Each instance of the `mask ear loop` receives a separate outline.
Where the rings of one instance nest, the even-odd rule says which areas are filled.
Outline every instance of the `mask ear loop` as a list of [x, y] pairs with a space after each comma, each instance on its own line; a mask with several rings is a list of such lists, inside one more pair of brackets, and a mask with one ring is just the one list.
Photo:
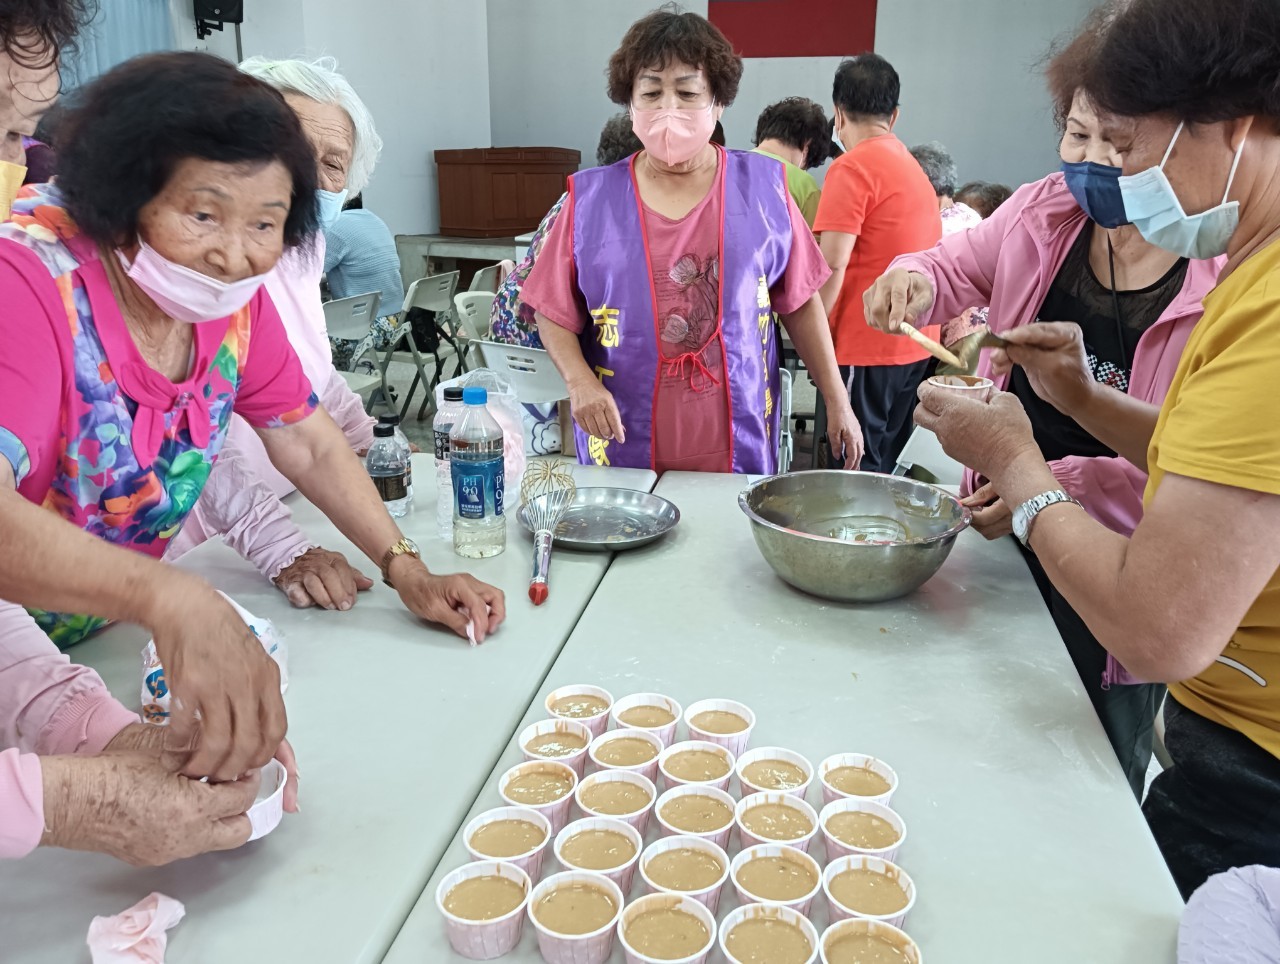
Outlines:
[[1185, 121], [1180, 122], [1168, 146], [1160, 164], [1160, 169], [1163, 169], [1168, 160], [1177, 141], [1185, 125]]
[[1232, 184], [1240, 162], [1242, 157], [1245, 140], [1243, 140], [1236, 152], [1229, 174], [1227, 185], [1224, 194], [1222, 203], [1226, 204], [1228, 199]]

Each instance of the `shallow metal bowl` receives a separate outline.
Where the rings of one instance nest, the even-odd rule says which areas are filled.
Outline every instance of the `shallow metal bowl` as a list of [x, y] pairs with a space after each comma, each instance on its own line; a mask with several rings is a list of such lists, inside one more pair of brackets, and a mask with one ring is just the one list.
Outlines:
[[[591, 551], [616, 551], [634, 548], [654, 542], [673, 528], [680, 520], [680, 512], [673, 503], [656, 495], [632, 489], [605, 487], [580, 488], [554, 533], [555, 547]], [[522, 506], [516, 515], [523, 527], [532, 533], [526, 508]]]
[[954, 497], [940, 488], [910, 479], [871, 473], [832, 470], [801, 472], [771, 477], [753, 484], [739, 496], [739, 505], [750, 521], [755, 541], [766, 561], [785, 582], [813, 595], [844, 602], [876, 602], [896, 598], [914, 591], [935, 574], [947, 558], [957, 535], [970, 524], [970, 512]]

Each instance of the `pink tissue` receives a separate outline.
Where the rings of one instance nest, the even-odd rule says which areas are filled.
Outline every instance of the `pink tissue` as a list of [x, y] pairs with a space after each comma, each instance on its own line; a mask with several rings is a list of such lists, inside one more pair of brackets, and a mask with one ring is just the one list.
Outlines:
[[94, 917], [89, 927], [87, 941], [93, 964], [163, 964], [167, 941], [167, 930], [176, 925], [185, 914], [185, 906], [180, 902], [156, 891], [118, 915]]

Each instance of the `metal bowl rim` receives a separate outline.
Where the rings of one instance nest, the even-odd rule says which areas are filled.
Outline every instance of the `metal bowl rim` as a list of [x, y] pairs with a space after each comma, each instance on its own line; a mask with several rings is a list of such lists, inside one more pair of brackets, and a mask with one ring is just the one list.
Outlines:
[[[962, 504], [958, 498], [939, 486], [903, 477], [870, 472], [850, 472], [838, 469], [828, 469], [797, 473], [781, 473], [758, 480], [739, 493], [738, 501], [740, 508], [751, 522], [780, 533], [819, 543], [853, 547], [859, 549], [881, 549], [902, 546], [916, 546], [927, 545], [953, 538], [971, 525], [972, 514], [970, 509]], [[958, 506], [962, 513], [961, 521], [944, 532], [924, 538], [901, 542], [859, 543], [790, 529], [763, 518], [748, 504], [748, 496], [760, 487], [779, 479], [793, 477], [799, 474], [850, 474], [890, 478], [900, 478], [910, 483], [934, 490]]]

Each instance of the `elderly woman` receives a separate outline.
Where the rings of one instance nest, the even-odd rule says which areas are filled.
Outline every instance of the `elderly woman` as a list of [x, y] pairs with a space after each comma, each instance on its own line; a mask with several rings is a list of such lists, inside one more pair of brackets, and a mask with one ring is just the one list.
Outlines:
[[[338, 553], [318, 548], [292, 522], [280, 499], [295, 488], [272, 464], [263, 445], [244, 418], [232, 418], [227, 444], [197, 507], [173, 542], [167, 557], [173, 561], [217, 533], [285, 593], [295, 606], [347, 610], [356, 602], [357, 591], [370, 589], [373, 582]], [[348, 192], [360, 193], [369, 182], [382, 144], [369, 113], [330, 57], [312, 62], [251, 58], [240, 69], [280, 90], [298, 117], [314, 152], [318, 187], [316, 195], [322, 228], [329, 228], [340, 214]], [[361, 453], [372, 445], [374, 421], [333, 364], [320, 293], [320, 282], [326, 257], [325, 237], [321, 233], [309, 245], [288, 250], [266, 280], [266, 289], [280, 313], [287, 336], [324, 408], [340, 427], [351, 448]]]
[[635, 22], [610, 60], [608, 88], [611, 100], [628, 109], [644, 150], [627, 161], [578, 173], [570, 180], [569, 201], [551, 230], [521, 295], [536, 311], [541, 339], [568, 385], [580, 459], [602, 465], [719, 472], [771, 473], [777, 469], [779, 348], [772, 314], [778, 312], [828, 404], [831, 446], [852, 468], [861, 456], [861, 433], [841, 383], [818, 290], [829, 273], [808, 227], [788, 193], [783, 166], [761, 155], [726, 151], [709, 143], [716, 121], [736, 95], [743, 64], [721, 32], [697, 14], [659, 11]]
[[[375, 562], [411, 612], [465, 633], [467, 620], [458, 610], [490, 614], [483, 630], [494, 630], [504, 614], [502, 594], [465, 576], [433, 576], [398, 530], [343, 436], [318, 403], [262, 282], [287, 248], [305, 245], [315, 228], [315, 162], [296, 117], [276, 90], [207, 55], [188, 53], [139, 57], [99, 79], [68, 122], [58, 184], [19, 197], [13, 223], [0, 229], [0, 335], [9, 349], [0, 361], [0, 585], [29, 615], [6, 609], [1, 629], [5, 744], [56, 756], [42, 782], [40, 760], [24, 757], [22, 791], [35, 833], [18, 835], [18, 846], [45, 843], [104, 848], [133, 859], [159, 859], [154, 848], [133, 854], [133, 817], [156, 792], [155, 813], [187, 808], [206, 824], [236, 812], [247, 791], [202, 791], [169, 775], [164, 782], [137, 776], [133, 760], [57, 758], [78, 749], [101, 748], [131, 722], [95, 679], [69, 666], [54, 646], [76, 643], [112, 617], [151, 627], [180, 714], [174, 725], [190, 733], [197, 718], [199, 742], [183, 772], [229, 781], [268, 761], [286, 728], [277, 669], [232, 608], [203, 581], [157, 561], [195, 504], [235, 412], [254, 426], [273, 462]], [[244, 841], [249, 827], [241, 820], [221, 832], [224, 847]], [[209, 843], [211, 832], [177, 845], [192, 848]]]
[[[1079, 324], [1089, 355], [1089, 379], [1113, 392], [1158, 405], [1165, 397], [1188, 337], [1202, 315], [1201, 300], [1213, 285], [1222, 262], [1182, 258], [1145, 241], [1118, 204], [1119, 149], [1109, 136], [1108, 121], [1077, 88], [1094, 36], [1086, 30], [1053, 61], [1047, 74], [1060, 130], [1062, 172], [1023, 187], [992, 217], [965, 234], [949, 237], [930, 251], [897, 259], [867, 295], [872, 325], [892, 316], [896, 288], [910, 291], [904, 313], [917, 326], [967, 305], [990, 306], [991, 325], [1001, 333], [1047, 319]], [[1025, 406], [1041, 456], [1049, 461], [1060, 484], [1103, 524], [1125, 535], [1131, 533], [1142, 515], [1143, 469], [1118, 456], [1107, 440], [1037, 397], [1028, 372], [1018, 368], [998, 381]], [[1033, 554], [1026, 557], [1136, 797], [1141, 797], [1152, 748], [1155, 715], [1164, 696], [1164, 686], [1139, 684], [1103, 648], [1059, 590], [1053, 587]], [[970, 471], [964, 481], [977, 528], [990, 539], [1011, 532], [1011, 506]], [[979, 375], [993, 375], [989, 356], [979, 364]]]
[[1271, 819], [1280, 808], [1280, 583], [1280, 421], [1275, 418], [1275, 386], [1280, 376], [1280, 104], [1275, 68], [1280, 51], [1280, 6], [1272, 0], [1130, 0], [1102, 26], [1096, 51], [1081, 74], [1088, 99], [1101, 111], [1124, 173], [1118, 183], [1125, 214], [1147, 241], [1182, 259], [1228, 256], [1216, 286], [1204, 300], [1204, 315], [1190, 335], [1163, 404], [1109, 390], [1090, 376], [1085, 334], [1075, 325], [1033, 325], [1007, 333], [1014, 346], [996, 357], [997, 371], [1020, 365], [1037, 393], [1123, 456], [1149, 471], [1144, 516], [1129, 536], [1110, 530], [1073, 502], [1040, 456], [1031, 419], [1014, 398], [998, 394], [988, 406], [924, 388], [916, 419], [937, 432], [946, 451], [984, 474], [1014, 514], [1015, 532], [1030, 545], [1055, 585], [1106, 648], [1140, 678], [1171, 683], [1165, 710], [1166, 744], [1174, 765], [1155, 779], [1143, 810], [1184, 897], [1212, 874], [1238, 865], [1280, 865], [1280, 842]]
[[971, 208], [983, 219], [989, 218], [1002, 204], [1010, 198], [1013, 192], [1007, 185], [981, 181], [971, 181], [959, 187], [955, 193], [955, 200]]
[[968, 205], [956, 200], [958, 169], [954, 159], [943, 145], [936, 141], [911, 148], [910, 152], [925, 172], [938, 198], [943, 236], [968, 230], [982, 221], [982, 216]]
[[766, 107], [759, 116], [754, 141], [755, 151], [782, 162], [785, 166], [788, 190], [810, 228], [816, 216], [821, 193], [819, 185], [808, 170], [822, 166], [832, 155], [831, 124], [820, 105], [804, 97], [790, 97]]

